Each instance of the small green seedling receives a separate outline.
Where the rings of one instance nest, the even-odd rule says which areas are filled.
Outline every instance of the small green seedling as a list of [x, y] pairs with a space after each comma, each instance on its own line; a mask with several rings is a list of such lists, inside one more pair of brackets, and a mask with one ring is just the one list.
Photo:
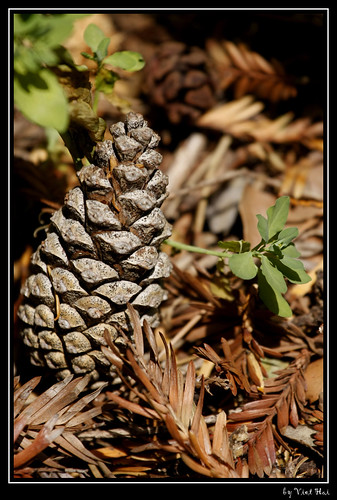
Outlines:
[[300, 254], [295, 247], [293, 241], [298, 235], [298, 229], [294, 227], [284, 228], [288, 216], [290, 200], [288, 196], [279, 197], [274, 206], [267, 209], [267, 219], [258, 213], [257, 217], [258, 221], [257, 227], [262, 239], [252, 250], [250, 243], [244, 240], [236, 241], [219, 241], [218, 246], [224, 250], [223, 252], [211, 251], [167, 240], [165, 242], [175, 248], [219, 256], [222, 262], [227, 257], [229, 267], [236, 276], [244, 280], [250, 280], [257, 277], [259, 296], [270, 311], [282, 317], [288, 317], [292, 315], [291, 308], [283, 296], [287, 290], [286, 280], [295, 284], [301, 284], [309, 282], [312, 278], [305, 272], [303, 264], [298, 258]]
[[137, 52], [123, 51], [108, 55], [108, 48], [110, 40], [97, 25], [91, 23], [84, 32], [84, 38], [93, 54], [81, 53], [88, 59], [95, 61], [97, 67], [91, 71], [95, 79], [95, 93], [91, 92], [89, 78], [90, 73], [87, 65], [77, 65], [69, 52], [61, 43], [68, 38], [73, 28], [74, 21], [89, 14], [15, 14], [13, 18], [14, 74], [14, 101], [17, 108], [31, 121], [46, 129], [47, 138], [55, 137], [54, 130], [60, 134], [73, 159], [75, 168], [80, 170], [83, 160], [91, 162], [95, 144], [103, 139], [106, 125], [102, 117], [96, 116], [99, 94], [103, 92], [113, 105], [120, 107], [128, 107], [129, 103], [117, 97], [113, 90], [115, 83], [120, 77], [107, 66], [110, 66], [133, 72], [142, 69], [145, 63], [141, 55]]
[[110, 38], [106, 37], [103, 31], [95, 24], [89, 24], [84, 33], [84, 39], [92, 51], [92, 55], [86, 52], [80, 52], [84, 57], [95, 62], [97, 66], [95, 78], [95, 86], [96, 92], [94, 98], [93, 109], [96, 110], [98, 101], [99, 92], [109, 95], [113, 92], [115, 83], [119, 78], [118, 74], [106, 67], [108, 65], [131, 72], [139, 71], [144, 67], [145, 61], [140, 53], [132, 51], [121, 51], [108, 55], [108, 47], [110, 42]]

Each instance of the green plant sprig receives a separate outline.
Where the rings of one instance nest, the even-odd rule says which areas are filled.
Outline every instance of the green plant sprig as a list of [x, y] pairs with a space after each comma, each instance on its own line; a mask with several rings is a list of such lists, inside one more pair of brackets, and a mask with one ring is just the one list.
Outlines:
[[97, 109], [99, 93], [103, 92], [113, 105], [128, 107], [128, 103], [117, 97], [113, 91], [114, 85], [119, 76], [107, 67], [110, 65], [132, 72], [142, 69], [145, 63], [141, 55], [135, 52], [125, 51], [107, 55], [110, 38], [106, 37], [100, 28], [94, 24], [90, 24], [85, 31], [84, 37], [93, 54], [82, 53], [85, 57], [95, 61], [98, 67], [94, 70], [95, 80], [95, 93], [91, 92], [88, 66], [75, 64], [69, 52], [60, 44], [70, 36], [74, 21], [89, 14], [13, 14], [13, 38], [14, 56], [13, 60], [14, 78], [14, 103], [26, 118], [44, 128], [49, 132], [54, 129], [60, 134], [73, 159], [76, 170], [81, 168], [83, 159], [90, 162], [93, 149], [96, 143], [102, 140], [106, 126], [104, 120], [97, 115]]
[[[251, 280], [257, 277], [259, 296], [270, 311], [282, 317], [290, 317], [292, 313], [290, 306], [283, 296], [287, 290], [286, 280], [294, 284], [302, 284], [311, 281], [310, 276], [306, 273], [302, 262], [298, 259], [300, 255], [293, 242], [298, 235], [298, 229], [294, 227], [284, 228], [288, 216], [290, 200], [288, 196], [282, 196], [276, 200], [275, 205], [267, 209], [267, 219], [258, 213], [257, 217], [258, 221], [257, 227], [262, 239], [252, 250], [250, 243], [244, 240], [236, 241], [219, 241], [217, 245], [225, 251], [220, 252], [192, 246], [170, 240], [163, 242], [177, 249], [217, 256], [222, 262], [227, 257], [230, 270], [238, 277], [244, 280]], [[256, 264], [260, 261], [260, 265]]]
[[84, 33], [84, 39], [92, 51], [92, 55], [86, 52], [80, 52], [84, 57], [95, 62], [97, 66], [95, 73], [95, 92], [93, 102], [93, 111], [97, 111], [99, 92], [109, 95], [113, 93], [115, 82], [119, 79], [119, 75], [115, 72], [106, 67], [108, 65], [122, 69], [131, 72], [139, 71], [144, 67], [145, 61], [140, 53], [132, 51], [121, 51], [108, 55], [108, 47], [110, 42], [110, 38], [106, 37], [103, 31], [95, 24], [89, 24]]

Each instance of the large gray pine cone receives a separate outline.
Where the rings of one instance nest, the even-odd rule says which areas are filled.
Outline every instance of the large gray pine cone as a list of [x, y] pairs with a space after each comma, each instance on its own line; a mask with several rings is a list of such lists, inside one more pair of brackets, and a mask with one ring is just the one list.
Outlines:
[[122, 331], [132, 337], [126, 303], [132, 304], [139, 313], [142, 321], [146, 319], [152, 327], [159, 325], [159, 306], [166, 297], [166, 292], [162, 286], [162, 279], [170, 275], [171, 265], [168, 256], [159, 250], [160, 244], [171, 235], [171, 228], [160, 208], [167, 195], [166, 187], [169, 179], [158, 168], [162, 158], [155, 149], [161, 138], [150, 129], [141, 115], [137, 113], [128, 113], [125, 123], [119, 122], [109, 128], [113, 138], [97, 144], [94, 159], [96, 165], [85, 165], [78, 173], [80, 184], [66, 195], [64, 206], [52, 215], [46, 238], [33, 255], [31, 261], [31, 272], [22, 289], [24, 299], [18, 310], [23, 341], [29, 349], [32, 364], [50, 368], [60, 380], [71, 373], [79, 374], [90, 373], [94, 381], [109, 375], [110, 365], [100, 349], [101, 345], [106, 345], [103, 333], [107, 330], [117, 346], [124, 343]]

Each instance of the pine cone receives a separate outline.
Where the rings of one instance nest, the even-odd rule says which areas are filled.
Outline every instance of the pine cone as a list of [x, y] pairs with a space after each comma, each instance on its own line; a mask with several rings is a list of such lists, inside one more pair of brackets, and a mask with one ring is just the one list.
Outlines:
[[197, 47], [188, 47], [183, 43], [170, 41], [163, 43], [145, 68], [145, 84], [144, 89], [152, 105], [165, 109], [165, 112], [172, 123], [178, 123], [182, 121], [194, 121], [204, 112], [216, 104], [215, 87], [212, 76], [207, 64], [207, 55], [203, 50]]
[[94, 159], [96, 165], [86, 165], [77, 173], [81, 185], [72, 189], [66, 196], [64, 206], [53, 214], [45, 239], [31, 257], [31, 273], [21, 290], [24, 298], [18, 311], [23, 341], [29, 348], [32, 364], [54, 370], [57, 378], [62, 379], [71, 373], [80, 374], [91, 373], [93, 380], [103, 379], [109, 374], [110, 364], [101, 352], [100, 345], [106, 345], [104, 335], [105, 329], [121, 348], [124, 342], [122, 332], [132, 335], [126, 304], [130, 302], [139, 313], [142, 321], [146, 319], [152, 327], [159, 325], [159, 306], [167, 295], [161, 284], [161, 280], [170, 274], [171, 266], [168, 256], [159, 250], [160, 244], [171, 235], [171, 227], [159, 207], [167, 196], [166, 187], [169, 179], [157, 168], [163, 158], [155, 149], [161, 138], [149, 128], [141, 115], [129, 112], [124, 123], [118, 122], [109, 129], [114, 138], [97, 144]]

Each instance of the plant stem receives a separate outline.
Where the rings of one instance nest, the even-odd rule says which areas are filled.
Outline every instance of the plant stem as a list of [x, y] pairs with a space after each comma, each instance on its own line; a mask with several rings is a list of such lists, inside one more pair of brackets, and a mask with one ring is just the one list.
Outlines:
[[95, 90], [93, 99], [92, 108], [95, 114], [97, 114], [98, 103], [99, 101], [99, 96], [100, 92], [97, 90]]
[[200, 247], [192, 246], [194, 245], [189, 245], [171, 240], [165, 240], [163, 243], [168, 245], [179, 250], [184, 250], [196, 253], [211, 255], [221, 258], [229, 257], [233, 254], [231, 254], [224, 252], [219, 252], [211, 250], [204, 249]]

